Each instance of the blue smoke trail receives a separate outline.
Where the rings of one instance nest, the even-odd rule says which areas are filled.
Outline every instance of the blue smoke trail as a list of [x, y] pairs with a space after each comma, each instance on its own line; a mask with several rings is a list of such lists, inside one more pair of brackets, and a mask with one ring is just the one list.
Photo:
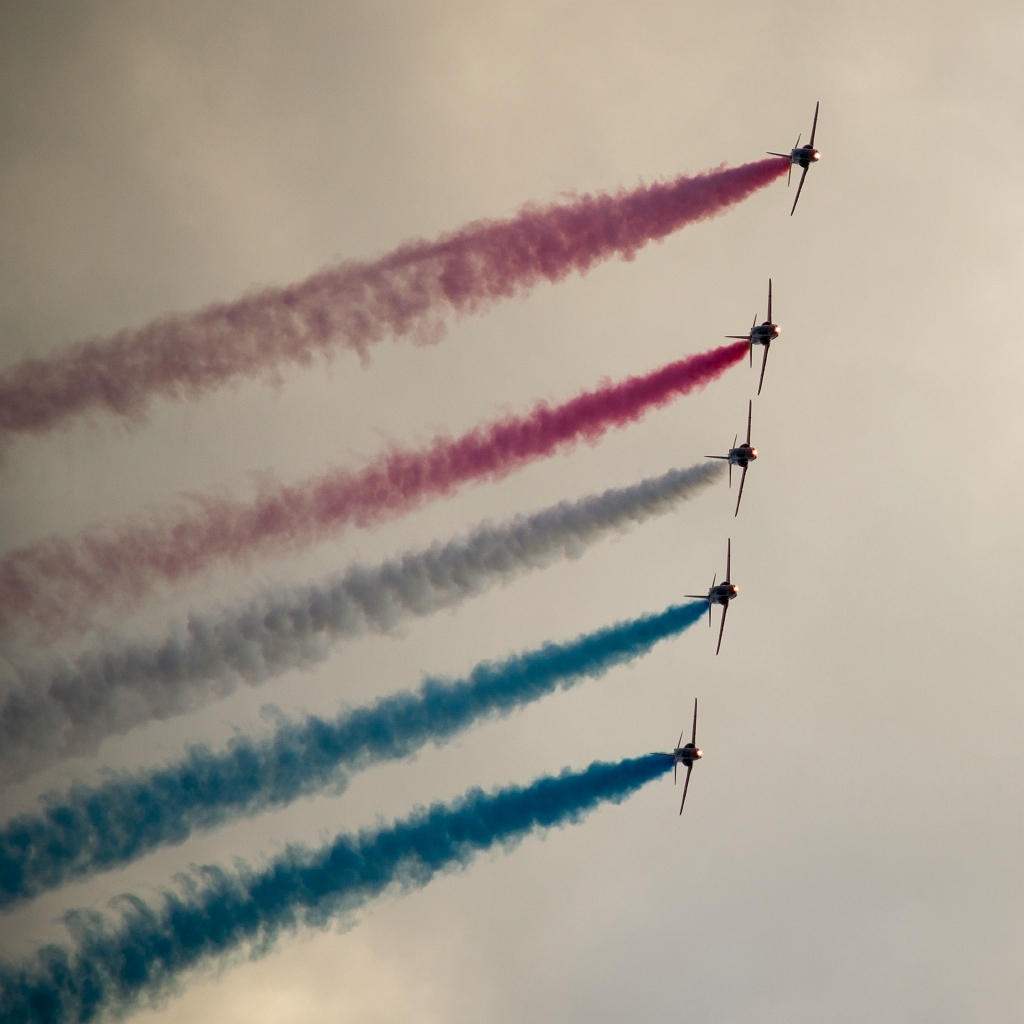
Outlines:
[[0, 909], [69, 881], [123, 865], [162, 845], [184, 842], [195, 829], [210, 829], [228, 820], [256, 813], [331, 786], [344, 786], [343, 769], [360, 770], [377, 761], [406, 757], [430, 741], [438, 745], [487, 716], [504, 713], [648, 652], [658, 641], [678, 634], [703, 617], [706, 602], [692, 602], [586, 634], [564, 644], [551, 644], [497, 663], [480, 663], [466, 679], [451, 682], [427, 678], [418, 692], [403, 691], [328, 721], [314, 716], [298, 722], [283, 720], [268, 739], [238, 738], [219, 754], [197, 745], [178, 764], [138, 773], [124, 773], [96, 787], [75, 786], [63, 799], [50, 798], [42, 815], [22, 814], [0, 829]]
[[476, 788], [451, 805], [436, 804], [384, 829], [340, 836], [317, 852], [294, 846], [262, 872], [205, 867], [183, 887], [181, 894], [164, 893], [162, 905], [154, 909], [137, 897], [124, 897], [119, 925], [112, 927], [99, 915], [71, 914], [65, 918], [73, 937], [73, 948], [47, 946], [24, 966], [0, 965], [0, 1021], [55, 1024], [90, 1020], [104, 1012], [125, 1013], [147, 996], [152, 1000], [169, 991], [177, 975], [247, 944], [255, 955], [265, 952], [284, 929], [327, 926], [331, 919], [362, 904], [397, 883], [403, 890], [426, 885], [438, 872], [466, 866], [478, 852], [500, 843], [507, 848], [533, 831], [579, 821], [601, 802], [619, 802], [672, 767], [671, 756], [651, 754], [613, 764], [595, 762], [582, 772], [543, 777], [526, 788], [510, 787], [488, 795]]

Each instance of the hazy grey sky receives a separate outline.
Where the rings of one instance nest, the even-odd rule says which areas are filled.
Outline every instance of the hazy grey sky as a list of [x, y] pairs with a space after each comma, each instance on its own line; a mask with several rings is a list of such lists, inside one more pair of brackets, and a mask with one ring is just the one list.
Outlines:
[[[278, 387], [244, 383], [190, 405], [161, 402], [131, 430], [105, 416], [11, 446], [0, 470], [0, 542], [5, 550], [168, 503], [186, 491], [250, 496], [268, 475], [285, 482], [370, 459], [390, 440], [412, 444], [712, 347], [763, 312], [769, 275], [782, 328], [754, 414], [755, 464], [736, 521], [725, 486], [626, 536], [440, 614], [342, 647], [329, 661], [104, 744], [97, 757], [64, 762], [0, 794], [5, 815], [34, 806], [37, 794], [120, 767], [160, 764], [199, 738], [220, 745], [237, 730], [267, 731], [260, 707], [331, 712], [419, 682], [662, 607], [709, 585], [731, 536], [738, 598], [717, 660], [712, 632], [699, 626], [636, 664], [469, 733], [454, 746], [361, 774], [343, 797], [320, 797], [207, 835], [23, 907], [0, 923], [0, 954], [14, 958], [64, 934], [59, 915], [130, 891], [153, 897], [191, 863], [262, 862], [291, 841], [311, 842], [401, 815], [419, 803], [672, 745], [699, 696], [703, 750], [683, 815], [667, 780], [575, 826], [489, 857], [412, 895], [379, 900], [336, 929], [286, 939], [266, 958], [187, 978], [181, 994], [136, 1019], [293, 1022], [490, 1021], [1018, 1021], [1024, 1012], [1020, 643], [1021, 481], [1014, 458], [1024, 358], [1015, 336], [1021, 315], [1024, 42], [1018, 5], [554, 3], [4, 4], [0, 24], [0, 365], [260, 287], [297, 280], [338, 258], [362, 258], [534, 202], [756, 159], [807, 134], [817, 99], [821, 152], [793, 218], [785, 184], [773, 185], [721, 219], [685, 231], [639, 254], [453, 324], [440, 345], [381, 344], [364, 367], [354, 355], [284, 374]], [[638, 480], [724, 449], [742, 426], [757, 374], [744, 366], [636, 426], [393, 523], [171, 590], [127, 621], [102, 616], [91, 638], [159, 636], [190, 607], [212, 610], [268, 582], [299, 581], [451, 536], [471, 525]]]

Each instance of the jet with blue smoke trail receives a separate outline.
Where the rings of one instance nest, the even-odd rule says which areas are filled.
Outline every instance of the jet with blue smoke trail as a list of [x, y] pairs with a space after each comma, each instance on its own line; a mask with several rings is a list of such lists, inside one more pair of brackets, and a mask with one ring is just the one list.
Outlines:
[[709, 627], [711, 624], [711, 610], [714, 604], [721, 604], [723, 608], [720, 628], [716, 650], [716, 656], [720, 651], [722, 638], [729, 602], [738, 596], [739, 588], [731, 580], [731, 537], [727, 545], [727, 568], [725, 578], [722, 583], [716, 583], [717, 573], [713, 578], [713, 582], [706, 595], [685, 595], [688, 597], [706, 601], [709, 619]]
[[120, 900], [121, 921], [113, 925], [99, 915], [75, 912], [64, 917], [72, 936], [72, 946], [45, 946], [27, 964], [0, 964], [0, 1021], [30, 1024], [68, 1024], [108, 1013], [120, 1016], [146, 1000], [153, 1002], [170, 992], [182, 972], [216, 962], [242, 946], [254, 956], [267, 952], [283, 930], [324, 926], [395, 886], [405, 890], [425, 886], [439, 872], [467, 866], [477, 853], [501, 844], [506, 850], [534, 831], [578, 822], [602, 802], [618, 803], [673, 767], [672, 755], [652, 754], [615, 763], [595, 762], [582, 772], [542, 777], [526, 788], [510, 787], [487, 794], [476, 788], [451, 805], [435, 804], [385, 828], [341, 836], [315, 852], [293, 845], [260, 873], [241, 865], [231, 872], [217, 867], [202, 867], [177, 893], [166, 892], [156, 908], [131, 895]]
[[682, 745], [682, 738], [685, 730], [681, 731], [677, 744], [672, 754], [674, 765], [674, 783], [678, 778], [678, 765], [682, 764], [687, 768], [679, 814], [681, 815], [685, 804], [692, 768], [696, 761], [703, 758], [703, 752], [696, 744], [697, 708], [697, 701], [695, 697], [691, 739], [686, 745]]
[[22, 814], [0, 828], [0, 909], [70, 881], [127, 864], [159, 846], [184, 842], [195, 829], [208, 829], [324, 789], [344, 786], [344, 771], [358, 771], [380, 761], [405, 758], [429, 743], [439, 745], [489, 716], [502, 715], [647, 653], [659, 641], [677, 635], [703, 617], [704, 602], [694, 602], [585, 634], [565, 644], [551, 644], [497, 663], [483, 662], [461, 681], [426, 679], [417, 693], [406, 691], [384, 697], [371, 706], [343, 712], [332, 721], [310, 716], [303, 721], [282, 720], [268, 739], [236, 738], [219, 754], [203, 746], [194, 747], [179, 764], [112, 777], [96, 787], [75, 786], [63, 799], [50, 797], [43, 814]]
[[326, 657], [331, 645], [370, 632], [386, 632], [404, 619], [450, 608], [500, 582], [565, 557], [576, 557], [601, 538], [670, 511], [721, 478], [721, 466], [698, 465], [552, 507], [498, 524], [484, 523], [466, 536], [372, 566], [354, 565], [344, 573], [302, 588], [278, 588], [243, 607], [212, 615], [190, 614], [186, 631], [160, 643], [111, 646], [55, 668], [22, 672], [20, 682], [9, 682], [0, 712], [0, 784], [17, 780], [60, 759], [95, 752], [102, 740], [148, 722], [185, 714], [231, 692], [240, 681], [254, 685], [294, 667], [308, 667]]

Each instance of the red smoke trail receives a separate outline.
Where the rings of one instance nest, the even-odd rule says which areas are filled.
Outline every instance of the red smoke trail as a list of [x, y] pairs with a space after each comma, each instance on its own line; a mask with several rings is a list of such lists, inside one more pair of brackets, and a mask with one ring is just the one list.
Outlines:
[[44, 433], [75, 414], [100, 408], [122, 415], [140, 415], [154, 394], [173, 399], [194, 398], [239, 376], [273, 378], [280, 363], [309, 364], [314, 354], [338, 347], [354, 348], [365, 358], [369, 346], [387, 336], [434, 340], [443, 334], [445, 312], [470, 313], [533, 287], [542, 280], [557, 282], [575, 270], [581, 274], [616, 254], [629, 261], [649, 241], [662, 239], [683, 226], [720, 214], [784, 174], [790, 163], [776, 158], [616, 193], [579, 196], [557, 206], [528, 206], [508, 221], [478, 221], [434, 242], [412, 241], [373, 263], [342, 263], [287, 288], [269, 288], [231, 303], [213, 305], [194, 313], [163, 318], [137, 330], [125, 330], [110, 338], [79, 343], [49, 358], [25, 360], [0, 373], [0, 441], [13, 432]]
[[674, 362], [647, 375], [586, 392], [556, 408], [540, 402], [528, 415], [508, 418], [474, 430], [455, 440], [438, 436], [425, 451], [392, 450], [359, 472], [340, 471], [265, 495], [252, 504], [205, 498], [197, 512], [177, 518], [129, 522], [115, 532], [92, 530], [73, 540], [54, 539], [17, 551], [0, 560], [0, 634], [19, 618], [29, 618], [46, 631], [83, 623], [86, 610], [100, 604], [126, 605], [139, 600], [161, 580], [172, 582], [191, 577], [220, 562], [241, 560], [260, 550], [302, 547], [349, 526], [368, 526], [407, 512], [429, 498], [445, 495], [469, 480], [498, 479], [528, 462], [569, 447], [582, 439], [594, 444], [609, 428], [635, 421], [648, 410], [705, 385], [746, 356], [748, 344], [744, 341]]

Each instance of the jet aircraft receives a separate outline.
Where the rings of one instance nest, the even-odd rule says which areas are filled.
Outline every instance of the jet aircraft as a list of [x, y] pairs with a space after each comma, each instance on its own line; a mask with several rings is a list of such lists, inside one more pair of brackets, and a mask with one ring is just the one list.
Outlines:
[[687, 769], [684, 785], [684, 790], [680, 807], [680, 816], [684, 806], [693, 764], [703, 756], [702, 750], [696, 746], [697, 701], [695, 697], [691, 741], [684, 746], [682, 744], [683, 731], [681, 731], [677, 746], [671, 755], [665, 755], [674, 758], [674, 783], [677, 782], [678, 764], [683, 763]]
[[722, 584], [716, 584], [717, 574], [713, 577], [713, 583], [706, 595], [695, 595], [689, 594], [684, 596], [694, 599], [708, 601], [709, 627], [711, 626], [711, 609], [714, 604], [721, 604], [723, 608], [720, 628], [716, 650], [716, 657], [720, 649], [729, 602], [738, 596], [738, 587], [731, 582], [731, 537], [727, 547], [727, 570], [726, 577]]
[[735, 446], [739, 435], [734, 436], [734, 443], [727, 456], [708, 455], [707, 458], [727, 460], [729, 469], [729, 484], [731, 488], [732, 468], [735, 464], [743, 469], [734, 517], [737, 516], [749, 463], [757, 459], [758, 455], [757, 449], [751, 445], [751, 432], [752, 400], [748, 401], [748, 426], [746, 440], [741, 446]]
[[772, 321], [772, 282], [769, 278], [767, 319], [758, 326], [755, 314], [751, 330], [748, 335], [738, 336], [725, 336], [726, 338], [740, 340], [747, 340], [749, 344], [750, 363], [752, 367], [753, 349], [754, 345], [762, 345], [764, 349], [758, 392], [760, 394], [765, 371], [768, 352], [771, 342], [779, 336], [781, 328]]
[[819, 105], [817, 101], [809, 142], [801, 147], [799, 134], [796, 145], [788, 154], [784, 153], [769, 152], [770, 155], [786, 158], [790, 160], [789, 178], [787, 182], [791, 182], [792, 165], [798, 165], [802, 168], [802, 172], [793, 206], [790, 212], [793, 216], [810, 164], [820, 160], [821, 154], [814, 146], [814, 141]]

